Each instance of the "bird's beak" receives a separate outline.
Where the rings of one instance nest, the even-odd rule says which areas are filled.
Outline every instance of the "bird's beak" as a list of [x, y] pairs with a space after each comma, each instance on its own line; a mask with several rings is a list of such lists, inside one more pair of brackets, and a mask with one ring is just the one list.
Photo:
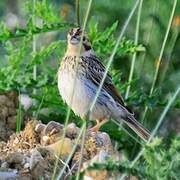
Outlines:
[[74, 45], [78, 44], [79, 42], [79, 38], [78, 38], [74, 36], [72, 36], [70, 40], [70, 43]]

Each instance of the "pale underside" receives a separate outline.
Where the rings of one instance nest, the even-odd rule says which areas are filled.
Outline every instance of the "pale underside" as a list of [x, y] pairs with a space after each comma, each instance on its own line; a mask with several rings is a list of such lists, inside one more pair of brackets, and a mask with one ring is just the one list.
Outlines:
[[[94, 99], [98, 88], [99, 87], [95, 84], [89, 79], [80, 71], [76, 72], [77, 71], [68, 69], [72, 67], [61, 67], [58, 74], [58, 85], [59, 91], [64, 101], [69, 105], [76, 115], [80, 116], [81, 118], [85, 118]], [[94, 120], [100, 120], [112, 118], [117, 118], [124, 117], [127, 112], [123, 107], [121, 109], [121, 105], [115, 101], [111, 95], [106, 91], [102, 89], [99, 95], [96, 103], [92, 111], [89, 116], [89, 119]], [[63, 70], [61, 69], [64, 68]]]

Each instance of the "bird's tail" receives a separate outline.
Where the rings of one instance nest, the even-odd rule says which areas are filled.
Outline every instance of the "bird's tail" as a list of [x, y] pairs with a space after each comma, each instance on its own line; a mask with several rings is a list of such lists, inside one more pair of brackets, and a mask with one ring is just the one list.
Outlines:
[[125, 120], [123, 120], [125, 124], [126, 124], [139, 136], [145, 141], [148, 141], [149, 137], [150, 139], [150, 134], [148, 130], [143, 127], [134, 117], [133, 115], [128, 115]]

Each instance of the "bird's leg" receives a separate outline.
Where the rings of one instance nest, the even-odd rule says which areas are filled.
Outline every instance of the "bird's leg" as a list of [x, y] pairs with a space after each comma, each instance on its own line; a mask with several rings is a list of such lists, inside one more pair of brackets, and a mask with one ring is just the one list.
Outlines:
[[97, 124], [93, 127], [89, 129], [89, 131], [94, 132], [98, 132], [101, 126], [107, 122], [109, 120], [106, 119], [102, 119], [104, 120], [96, 120]]

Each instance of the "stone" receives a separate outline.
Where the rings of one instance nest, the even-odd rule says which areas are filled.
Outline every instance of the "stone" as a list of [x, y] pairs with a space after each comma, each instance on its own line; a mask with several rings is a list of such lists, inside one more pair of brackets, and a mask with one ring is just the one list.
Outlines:
[[29, 163], [25, 163], [24, 165], [24, 169], [26, 169], [30, 168], [30, 164]]
[[8, 129], [9, 128], [13, 130], [16, 130], [16, 116], [10, 116], [12, 117], [8, 117], [7, 122]]
[[4, 105], [1, 109], [1, 118], [4, 117], [4, 118], [8, 117], [8, 108], [5, 106]]
[[8, 108], [8, 114], [9, 116], [13, 116], [16, 115], [16, 109], [14, 108]]
[[0, 95], [0, 107], [2, 105], [6, 105], [6, 104], [9, 100], [9, 98], [5, 95]]
[[5, 159], [6, 162], [10, 164], [21, 164], [23, 160], [25, 157], [21, 152], [15, 152], [8, 154], [6, 158]]
[[50, 145], [46, 146], [46, 150], [47, 149], [53, 153], [55, 155], [59, 156], [63, 159], [65, 159], [70, 153], [72, 151], [73, 145], [72, 141], [68, 138], [63, 138], [65, 139], [62, 139]]
[[31, 155], [29, 167], [30, 168], [33, 179], [39, 179], [43, 177], [44, 177], [45, 173], [44, 173], [47, 168], [48, 170], [48, 162], [44, 160], [44, 159], [41, 155], [39, 151], [37, 149], [33, 149], [31, 153], [32, 153]]
[[44, 135], [51, 135], [57, 133], [58, 133], [62, 130], [64, 126], [59, 123], [54, 121], [50, 121], [47, 125], [44, 130]]
[[7, 169], [8, 167], [9, 169], [9, 165], [6, 161], [1, 164], [1, 168]]
[[72, 123], [68, 125], [67, 124], [66, 132], [66, 136], [72, 139], [73, 137], [73, 139], [76, 138], [80, 131], [80, 129], [74, 124], [76, 123]]
[[40, 123], [35, 126], [35, 130], [37, 133], [41, 133], [43, 130], [44, 132], [44, 130], [46, 126], [47, 125], [45, 125], [41, 123]]
[[0, 132], [0, 141], [7, 141], [7, 132], [5, 123], [2, 121], [0, 121], [0, 129], [1, 127]]

